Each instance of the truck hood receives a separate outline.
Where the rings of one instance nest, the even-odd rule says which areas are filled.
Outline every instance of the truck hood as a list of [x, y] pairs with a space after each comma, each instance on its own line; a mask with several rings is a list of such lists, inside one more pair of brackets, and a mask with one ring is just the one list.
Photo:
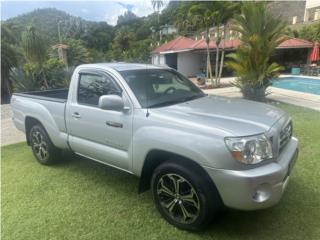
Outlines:
[[196, 131], [202, 130], [208, 133], [212, 131], [215, 134], [227, 136], [239, 136], [252, 135], [266, 132], [281, 118], [285, 115], [285, 112], [275, 107], [266, 104], [240, 99], [234, 99], [217, 96], [207, 96], [198, 99], [162, 108], [152, 109], [151, 114], [156, 117], [159, 117], [163, 121], [177, 125], [181, 127], [185, 127], [190, 128]]

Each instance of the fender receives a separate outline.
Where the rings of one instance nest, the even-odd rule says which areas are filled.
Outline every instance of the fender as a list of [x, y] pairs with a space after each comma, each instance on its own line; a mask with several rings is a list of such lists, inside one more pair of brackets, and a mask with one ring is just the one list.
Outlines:
[[[12, 102], [13, 107], [14, 111], [14, 122], [17, 124], [23, 123], [25, 128], [21, 130], [26, 131], [25, 124], [26, 118], [29, 117], [33, 118], [39, 121], [43, 125], [47, 132], [52, 142], [56, 147], [65, 149], [68, 148], [67, 141], [67, 136], [64, 120], [64, 113], [65, 103], [62, 108], [62, 106], [57, 106], [57, 104], [61, 105], [64, 103], [58, 103], [49, 101], [39, 100], [45, 102], [45, 104], [41, 104], [34, 101], [30, 101], [26, 98], [19, 96], [17, 96], [15, 101]], [[53, 108], [56, 113], [56, 119], [54, 119], [52, 112], [49, 111], [48, 108]], [[57, 121], [61, 122], [59, 127]]]
[[[224, 141], [203, 135], [199, 135], [181, 130], [168, 127], [159, 127], [148, 126], [137, 129], [133, 136], [133, 160], [134, 162], [132, 166], [133, 173], [140, 177], [147, 154], [153, 150], [160, 150], [173, 153], [194, 161], [203, 166], [215, 166], [214, 158], [221, 159], [215, 148], [219, 148]], [[217, 153], [217, 155], [214, 155], [215, 151]]]

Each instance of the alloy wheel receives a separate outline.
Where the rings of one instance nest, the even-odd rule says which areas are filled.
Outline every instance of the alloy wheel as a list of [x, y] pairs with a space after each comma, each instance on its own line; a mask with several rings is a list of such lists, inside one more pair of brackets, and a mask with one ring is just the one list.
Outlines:
[[161, 176], [157, 184], [157, 194], [161, 206], [167, 215], [174, 220], [180, 223], [185, 224], [189, 224], [194, 222], [198, 217], [200, 213], [200, 203], [198, 195], [195, 189], [190, 182], [181, 176], [177, 174], [170, 173]]
[[48, 145], [43, 135], [40, 131], [37, 130], [32, 133], [31, 143], [32, 141], [32, 148], [34, 152], [40, 160], [45, 160], [49, 155], [48, 149]]

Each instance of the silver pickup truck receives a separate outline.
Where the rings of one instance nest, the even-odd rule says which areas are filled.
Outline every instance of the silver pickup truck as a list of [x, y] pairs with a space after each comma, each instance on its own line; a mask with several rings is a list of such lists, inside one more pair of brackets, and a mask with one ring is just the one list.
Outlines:
[[52, 164], [61, 159], [59, 152], [64, 149], [72, 151], [77, 154], [130, 173], [140, 177], [139, 192], [151, 189], [155, 204], [162, 216], [170, 223], [180, 228], [190, 230], [198, 230], [208, 225], [221, 206], [244, 210], [252, 210], [270, 207], [279, 201], [286, 187], [298, 153], [298, 140], [292, 136], [292, 122], [289, 116], [279, 109], [269, 105], [245, 100], [206, 95], [188, 79], [170, 68], [140, 64], [111, 63], [82, 65], [76, 68], [72, 77], [69, 90], [55, 90], [14, 94], [11, 100], [14, 122], [17, 128], [26, 133], [26, 139], [38, 161], [43, 164]]

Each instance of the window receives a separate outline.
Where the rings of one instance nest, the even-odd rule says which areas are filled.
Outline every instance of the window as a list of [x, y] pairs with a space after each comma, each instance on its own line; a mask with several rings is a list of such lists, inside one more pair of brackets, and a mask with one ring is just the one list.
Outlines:
[[319, 20], [320, 18], [320, 9], [316, 9], [315, 12], [314, 20]]
[[121, 96], [121, 91], [120, 87], [116, 84], [110, 76], [106, 75], [100, 75], [88, 73], [81, 73], [80, 76], [79, 80], [78, 95], [78, 103], [82, 104], [91, 105], [97, 106], [99, 101], [100, 96], [104, 95], [108, 95], [115, 94]]
[[171, 70], [161, 69], [147, 69], [143, 70], [133, 70], [121, 71], [120, 73], [128, 84], [138, 100], [142, 107], [146, 108], [151, 107], [158, 107], [170, 105], [179, 103], [187, 101], [205, 96], [201, 90], [194, 85], [191, 81], [175, 71]]
[[292, 24], [296, 24], [297, 22], [297, 16], [294, 16], [292, 19]]

